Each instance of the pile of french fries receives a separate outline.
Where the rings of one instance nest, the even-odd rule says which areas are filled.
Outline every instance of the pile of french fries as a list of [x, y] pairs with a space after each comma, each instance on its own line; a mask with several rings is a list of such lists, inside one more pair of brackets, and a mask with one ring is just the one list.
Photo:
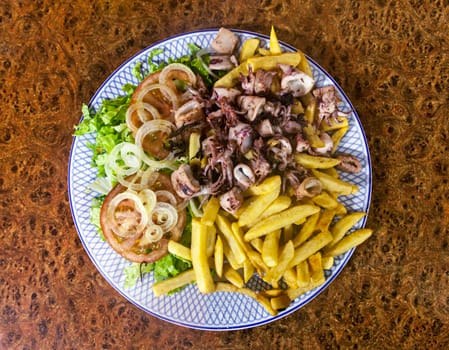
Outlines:
[[[190, 249], [174, 241], [169, 241], [169, 252], [184, 259], [191, 261], [193, 268], [173, 278], [154, 284], [152, 288], [155, 295], [159, 296], [195, 280], [200, 293], [225, 292], [239, 292], [251, 296], [262, 304], [270, 314], [276, 315], [278, 311], [287, 308], [294, 299], [325, 282], [324, 270], [333, 267], [335, 257], [342, 254], [366, 240], [372, 233], [372, 229], [358, 229], [350, 232], [354, 225], [367, 214], [363, 212], [348, 213], [346, 209], [336, 198], [340, 194], [354, 193], [355, 189], [353, 185], [323, 171], [314, 169], [313, 174], [323, 181], [325, 190], [313, 198], [297, 201], [288, 196], [280, 194], [281, 186], [281, 179], [279, 175], [271, 176], [259, 184], [251, 187], [245, 193], [244, 205], [233, 216], [221, 209], [217, 198], [213, 197], [205, 205], [203, 217], [192, 219], [192, 236]], [[267, 290], [256, 292], [244, 286], [255, 273], [272, 287]], [[314, 156], [315, 166], [322, 166], [323, 159]]]
[[[295, 155], [295, 161], [305, 168], [322, 184], [322, 192], [314, 197], [297, 200], [293, 193], [281, 193], [282, 180], [279, 175], [270, 176], [260, 183], [251, 187], [244, 192], [244, 203], [234, 215], [221, 209], [218, 198], [213, 197], [205, 204], [202, 217], [192, 219], [191, 249], [171, 240], [168, 247], [170, 253], [192, 262], [193, 268], [171, 279], [154, 284], [152, 290], [157, 297], [194, 281], [201, 293], [226, 292], [237, 292], [245, 294], [260, 302], [270, 314], [275, 315], [281, 310], [287, 308], [294, 299], [326, 282], [324, 270], [333, 268], [335, 258], [360, 244], [372, 235], [372, 229], [352, 229], [365, 216], [366, 212], [349, 212], [337, 197], [357, 193], [358, 187], [341, 179], [335, 168], [339, 163], [338, 158], [315, 156], [301, 153]], [[219, 86], [232, 86], [234, 78], [247, 70], [248, 64], [266, 69], [281, 62], [293, 60], [295, 66], [307, 73], [312, 74], [303, 53], [282, 53], [273, 29], [270, 38], [270, 52], [256, 55], [259, 43], [250, 38], [243, 45], [240, 58], [242, 63], [219, 81]], [[330, 125], [325, 123], [320, 127], [322, 132], [331, 132], [335, 148], [348, 129], [348, 121], [343, 115], [337, 124]], [[303, 100], [305, 118], [311, 125], [317, 110], [312, 97], [307, 95]], [[260, 291], [250, 290], [246, 284], [255, 273], [272, 288]], [[314, 130], [305, 128], [306, 135], [312, 146], [319, 147], [321, 141]]]

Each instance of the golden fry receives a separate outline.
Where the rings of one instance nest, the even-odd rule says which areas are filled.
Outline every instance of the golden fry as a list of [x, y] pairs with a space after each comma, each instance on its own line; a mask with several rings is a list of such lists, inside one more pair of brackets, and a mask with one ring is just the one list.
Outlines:
[[215, 220], [220, 208], [220, 205], [218, 197], [211, 197], [205, 205], [203, 211], [203, 215], [201, 218], [201, 223], [207, 226], [211, 226], [214, 224]]
[[251, 260], [247, 259], [243, 264], [243, 279], [245, 283], [247, 283], [253, 275], [255, 271], [255, 268], [251, 261]]
[[175, 241], [171, 240], [169, 240], [168, 245], [168, 252], [181, 258], [185, 260], [191, 261], [191, 250], [187, 247]]
[[264, 281], [265, 280], [273, 285], [277, 284], [280, 279], [285, 272], [289, 267], [294, 256], [295, 250], [292, 241], [288, 241], [282, 250], [281, 255], [280, 253], [278, 264], [272, 268], [268, 270], [268, 271], [264, 277]]
[[329, 243], [329, 247], [331, 247], [341, 240], [346, 234], [357, 222], [363, 218], [367, 214], [364, 212], [353, 212], [343, 217], [336, 222], [332, 227], [331, 232], [333, 236], [333, 240]]
[[215, 245], [214, 257], [215, 269], [216, 272], [219, 277], [222, 277], [224, 258], [224, 254], [223, 243], [221, 237], [217, 234]]
[[243, 288], [244, 284], [244, 282], [242, 276], [235, 270], [228, 265], [225, 265], [223, 273], [224, 278], [234, 285], [239, 288]]
[[317, 231], [323, 232], [324, 231], [328, 231], [331, 223], [335, 215], [335, 210], [330, 209], [326, 209], [322, 211], [319, 219], [316, 226]]
[[251, 195], [254, 196], [261, 195], [274, 191], [279, 187], [281, 186], [281, 177], [277, 175], [273, 176], [270, 176], [264, 180], [259, 184], [254, 185], [248, 188], [244, 193], [245, 196]]
[[337, 256], [344, 253], [353, 248], [361, 244], [372, 235], [373, 231], [370, 229], [359, 229], [346, 236], [331, 248], [325, 251], [325, 256]]
[[357, 193], [359, 187], [350, 183], [333, 177], [329, 175], [314, 169], [311, 169], [313, 175], [319, 179], [322, 185], [324, 190], [331, 192], [336, 192], [342, 195], [349, 195]]
[[336, 150], [342, 139], [346, 133], [348, 129], [347, 125], [346, 127], [343, 127], [335, 131], [331, 136], [331, 138], [333, 143], [333, 147], [331, 152], [332, 154], [335, 153]]
[[243, 44], [242, 43], [242, 48], [240, 52], [239, 58], [239, 62], [243, 62], [247, 60], [249, 58], [254, 56], [260, 44], [260, 40], [256, 38], [251, 38], [246, 40], [245, 40]]
[[279, 243], [281, 231], [282, 230], [278, 229], [266, 235], [263, 243], [261, 256], [263, 260], [268, 267], [275, 267], [278, 263]]
[[270, 299], [271, 307], [275, 310], [279, 310], [287, 308], [290, 305], [291, 301], [287, 294], [283, 294], [276, 297], [274, 297]]
[[198, 287], [201, 293], [210, 293], [214, 291], [215, 287], [211, 274], [207, 256], [206, 252], [207, 244], [207, 226], [201, 224], [200, 220], [197, 218], [193, 218], [192, 221], [191, 246], [191, 252], [193, 269], [195, 272], [196, 279]]
[[216, 218], [216, 223], [218, 230], [222, 233], [230, 247], [230, 248], [235, 256], [237, 262], [240, 266], [246, 260], [246, 256], [245, 252], [243, 248], [235, 237], [229, 221], [224, 215], [218, 214]]
[[268, 193], [260, 195], [252, 202], [250, 206], [247, 207], [245, 211], [241, 212], [240, 216], [238, 220], [238, 225], [242, 227], [251, 225], [255, 222], [260, 219], [260, 218], [264, 212], [272, 203], [279, 195], [280, 189], [280, 182], [278, 186], [272, 191]]
[[247, 241], [260, 237], [278, 229], [280, 229], [286, 226], [294, 223], [319, 211], [320, 209], [319, 207], [311, 205], [296, 205], [277, 214], [271, 216], [260, 221], [260, 222], [249, 229], [244, 236], [244, 240]]
[[308, 217], [305, 222], [302, 226], [301, 229], [294, 239], [293, 241], [295, 248], [297, 247], [307, 240], [314, 232], [316, 228], [316, 226], [320, 216], [320, 212], [318, 212]]
[[297, 280], [297, 284], [298, 288], [302, 288], [307, 287], [310, 283], [311, 280], [310, 275], [309, 266], [306, 259], [296, 266]]
[[282, 52], [274, 27], [272, 25], [270, 33], [270, 38], [269, 43], [270, 53], [273, 55], [281, 54]]
[[329, 231], [325, 231], [319, 233], [308, 240], [295, 249], [294, 256], [290, 262], [289, 267], [295, 266], [303, 261], [307, 259], [312, 255], [316, 253], [332, 240], [332, 236]]
[[338, 200], [331, 196], [328, 192], [324, 191], [312, 198], [312, 201], [317, 205], [318, 205], [323, 208], [328, 209], [335, 209], [337, 208], [339, 204]]
[[195, 271], [192, 268], [181, 273], [174, 277], [153, 284], [152, 289], [153, 292], [156, 297], [167, 294], [173, 290], [184, 286], [195, 281], [196, 277]]
[[308, 262], [310, 268], [311, 278], [311, 282], [314, 284], [320, 284], [324, 283], [325, 279], [322, 263], [322, 257], [320, 252], [319, 252], [315, 254], [314, 254], [308, 258], [307, 262]]
[[304, 167], [310, 169], [325, 169], [332, 168], [336, 166], [342, 162], [338, 159], [329, 157], [319, 156], [310, 155], [305, 153], [297, 153], [294, 157], [295, 161]]

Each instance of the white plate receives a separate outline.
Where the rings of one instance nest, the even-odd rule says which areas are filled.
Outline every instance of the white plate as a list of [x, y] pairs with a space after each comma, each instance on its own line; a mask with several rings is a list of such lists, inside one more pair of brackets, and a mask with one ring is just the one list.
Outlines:
[[[354, 249], [335, 259], [334, 267], [325, 271], [326, 283], [296, 299], [290, 307], [273, 317], [257, 302], [245, 295], [230, 293], [215, 293], [208, 295], [203, 295], [198, 292], [196, 285], [190, 285], [181, 292], [170, 296], [156, 297], [152, 294], [150, 286], [153, 282], [153, 274], [148, 274], [135, 287], [128, 289], [123, 288], [125, 278], [124, 269], [129, 263], [113, 251], [99, 236], [90, 221], [89, 212], [92, 198], [97, 194], [87, 191], [87, 186], [96, 178], [96, 170], [91, 167], [92, 151], [85, 145], [96, 140], [93, 134], [74, 138], [70, 156], [68, 178], [69, 196], [73, 218], [80, 238], [88, 254], [104, 278], [122, 295], [133, 304], [152, 315], [166, 321], [186, 327], [207, 330], [231, 330], [248, 328], [262, 325], [279, 319], [301, 308], [322, 292], [338, 275], [349, 260]], [[342, 178], [359, 186], [359, 192], [355, 195], [345, 197], [343, 203], [352, 211], [368, 211], [370, 200], [372, 183], [370, 157], [365, 135], [357, 114], [346, 95], [330, 75], [315, 62], [308, 58], [312, 67], [317, 87], [333, 84], [338, 91], [342, 101], [340, 109], [350, 112], [349, 129], [339, 147], [339, 151], [353, 154], [362, 162], [363, 170], [358, 174], [343, 174]], [[101, 86], [93, 97], [89, 104], [92, 109], [98, 109], [103, 99], [109, 99], [123, 94], [121, 87], [126, 83], [138, 83], [131, 70], [139, 60], [145, 69], [149, 52], [156, 48], [163, 48], [165, 52], [157, 57], [165, 61], [170, 57], [179, 57], [188, 53], [187, 43], [194, 43], [201, 47], [208, 47], [218, 30], [205, 30], [181, 34], [156, 43], [137, 54], [122, 64]], [[257, 37], [267, 44], [268, 36], [245, 31], [235, 30], [241, 41], [251, 37]], [[250, 282], [252, 288], [258, 289], [262, 288], [262, 282], [254, 277]], [[297, 51], [293, 47], [282, 43], [284, 51]], [[366, 216], [356, 227], [364, 227], [366, 220]]]

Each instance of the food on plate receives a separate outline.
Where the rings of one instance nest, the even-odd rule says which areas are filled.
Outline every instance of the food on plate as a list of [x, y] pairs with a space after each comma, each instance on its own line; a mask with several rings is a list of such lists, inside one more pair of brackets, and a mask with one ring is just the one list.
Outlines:
[[[290, 305], [295, 298], [325, 282], [325, 270], [332, 268], [336, 257], [365, 241], [373, 232], [369, 229], [352, 229], [367, 213], [352, 212], [341, 203], [340, 197], [356, 194], [359, 187], [339, 177], [341, 172], [356, 174], [363, 170], [363, 163], [353, 155], [339, 152], [338, 146], [349, 128], [349, 114], [340, 110], [338, 92], [333, 85], [317, 86], [311, 69], [303, 52], [283, 52], [273, 27], [270, 34], [269, 47], [265, 48], [259, 39], [249, 39], [240, 44], [238, 35], [222, 27], [209, 48], [195, 49], [194, 60], [184, 59], [163, 64], [147, 74], [128, 96], [125, 104], [124, 121], [120, 127], [130, 131], [125, 138], [116, 141], [96, 163], [101, 164], [112, 186], [103, 186], [105, 196], [100, 210], [100, 228], [111, 247], [126, 259], [137, 264], [157, 263], [169, 254], [187, 264], [171, 278], [156, 281], [151, 290], [159, 297], [194, 281], [201, 293], [226, 292], [240, 292], [257, 300], [273, 315]], [[246, 285], [255, 274], [272, 287], [262, 291], [251, 291]]]

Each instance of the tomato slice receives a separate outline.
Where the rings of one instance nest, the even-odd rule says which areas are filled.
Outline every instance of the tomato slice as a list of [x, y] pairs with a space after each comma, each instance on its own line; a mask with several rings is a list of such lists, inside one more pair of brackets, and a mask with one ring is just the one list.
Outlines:
[[[168, 240], [173, 240], [178, 241], [181, 237], [186, 224], [186, 210], [182, 209], [178, 210], [178, 220], [176, 226], [167, 234], [162, 237], [159, 241], [143, 246], [139, 246], [139, 240], [144, 232], [138, 232], [134, 234], [123, 237], [118, 236], [114, 231], [107, 214], [109, 206], [114, 197], [126, 190], [126, 187], [118, 183], [107, 195], [102, 205], [100, 215], [100, 222], [103, 233], [106, 240], [115, 251], [129, 261], [140, 263], [151, 263], [157, 261], [168, 253]], [[174, 195], [179, 205], [183, 201], [177, 196], [172, 186], [169, 175], [162, 173], [158, 173], [158, 177], [150, 189], [154, 191], [168, 191]], [[124, 202], [121, 206], [124, 211], [133, 213], [129, 202]], [[139, 217], [135, 217], [137, 222]], [[139, 215], [136, 211], [135, 216]]]

